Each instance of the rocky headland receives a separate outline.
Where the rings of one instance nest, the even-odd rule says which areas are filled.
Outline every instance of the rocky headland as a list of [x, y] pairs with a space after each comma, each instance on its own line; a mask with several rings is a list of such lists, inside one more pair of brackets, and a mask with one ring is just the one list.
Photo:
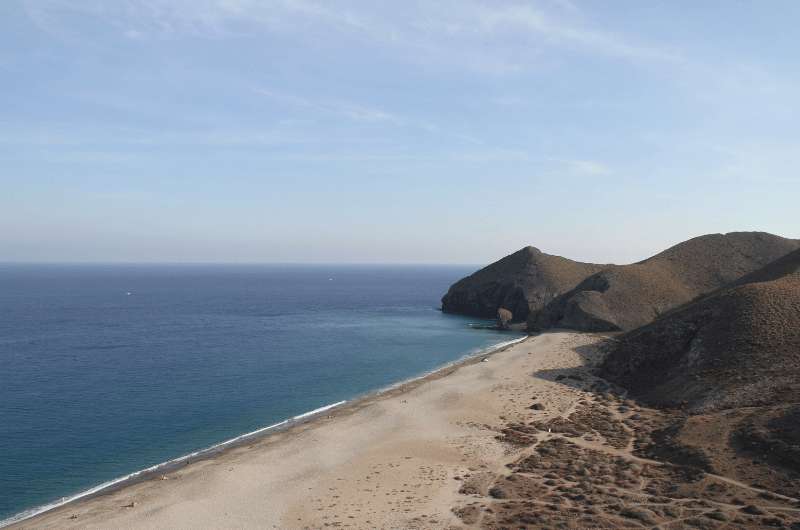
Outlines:
[[490, 319], [497, 318], [500, 308], [510, 312], [512, 322], [525, 322], [531, 312], [539, 311], [558, 296], [572, 289], [588, 276], [603, 269], [606, 265], [583, 263], [544, 253], [532, 246], [528, 246], [491, 264], [454, 284], [442, 298], [442, 311]]
[[726, 234], [709, 234], [685, 241], [640, 262], [628, 265], [607, 265], [584, 263], [544, 253], [533, 247], [526, 247], [454, 283], [442, 299], [442, 311], [486, 318], [498, 318], [498, 311], [503, 308], [511, 313], [513, 322], [526, 322], [530, 332], [550, 329], [572, 329], [582, 331], [628, 331], [644, 325], [675, 308], [736, 281], [799, 248], [800, 241], [762, 232], [733, 232]]

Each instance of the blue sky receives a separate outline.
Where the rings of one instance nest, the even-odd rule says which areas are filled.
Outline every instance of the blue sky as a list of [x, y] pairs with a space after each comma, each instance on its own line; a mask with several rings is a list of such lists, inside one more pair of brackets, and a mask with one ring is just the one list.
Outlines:
[[800, 238], [800, 80], [797, 2], [539, 0], [527, 1], [117, 0], [3, 0], [0, 13], [0, 261], [434, 262], [483, 264], [528, 244], [576, 259], [619, 263], [637, 260], [688, 237], [711, 232], [758, 229]]

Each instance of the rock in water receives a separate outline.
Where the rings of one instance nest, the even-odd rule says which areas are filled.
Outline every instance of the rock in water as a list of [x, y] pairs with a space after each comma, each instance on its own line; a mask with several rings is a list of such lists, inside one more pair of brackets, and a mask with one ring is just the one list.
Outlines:
[[508, 329], [510, 324], [513, 319], [513, 313], [506, 309], [501, 307], [498, 311], [497, 314], [498, 327], [501, 329]]

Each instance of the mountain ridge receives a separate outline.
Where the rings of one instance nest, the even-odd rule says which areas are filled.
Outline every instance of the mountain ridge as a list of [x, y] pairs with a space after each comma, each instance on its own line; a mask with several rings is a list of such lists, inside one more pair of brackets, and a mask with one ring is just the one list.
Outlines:
[[800, 248], [741, 279], [698, 300], [689, 303], [647, 325], [618, 337], [603, 366], [604, 375], [651, 402], [671, 406], [681, 403], [690, 408], [700, 410], [794, 402], [800, 402]]
[[762, 267], [800, 247], [800, 242], [763, 232], [731, 232], [726, 234], [710, 234], [699, 236], [677, 244], [647, 259], [628, 265], [616, 265], [610, 266], [586, 278], [573, 289], [558, 296], [539, 311], [533, 312], [528, 318], [528, 329], [534, 331], [553, 328], [567, 328], [585, 331], [626, 331], [642, 326], [674, 308], [730, 283]]
[[643, 260], [626, 265], [584, 263], [545, 253], [533, 246], [527, 246], [497, 261], [454, 283], [442, 298], [442, 311], [484, 318], [496, 318], [500, 309], [511, 311], [513, 322], [526, 322], [529, 331], [564, 328], [586, 331], [628, 331], [644, 325], [682, 305], [736, 281], [800, 247], [800, 241], [762, 232], [731, 232], [701, 235], [679, 243]]

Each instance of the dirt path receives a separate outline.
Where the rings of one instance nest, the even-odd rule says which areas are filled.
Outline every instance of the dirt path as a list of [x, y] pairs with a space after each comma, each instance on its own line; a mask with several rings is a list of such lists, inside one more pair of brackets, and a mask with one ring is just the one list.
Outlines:
[[585, 370], [599, 360], [600, 352], [593, 354], [582, 347], [583, 362], [572, 370], [562, 370], [557, 373], [543, 370], [531, 376], [562, 382], [561, 388], [545, 387], [547, 392], [536, 394], [537, 402], [554, 405], [538, 411], [519, 409], [508, 415], [503, 437], [510, 447], [506, 458], [494, 468], [492, 479], [481, 477], [461, 489], [468, 497], [456, 508], [465, 526], [471, 528], [548, 528], [559, 526], [570, 528], [597, 527], [681, 528], [699, 526], [705, 528], [752, 527], [800, 525], [800, 499], [718, 474], [688, 469], [645, 456], [638, 449], [647, 419], [659, 415], [625, 399], [624, 393], [611, 397], [595, 388], [609, 386]]

